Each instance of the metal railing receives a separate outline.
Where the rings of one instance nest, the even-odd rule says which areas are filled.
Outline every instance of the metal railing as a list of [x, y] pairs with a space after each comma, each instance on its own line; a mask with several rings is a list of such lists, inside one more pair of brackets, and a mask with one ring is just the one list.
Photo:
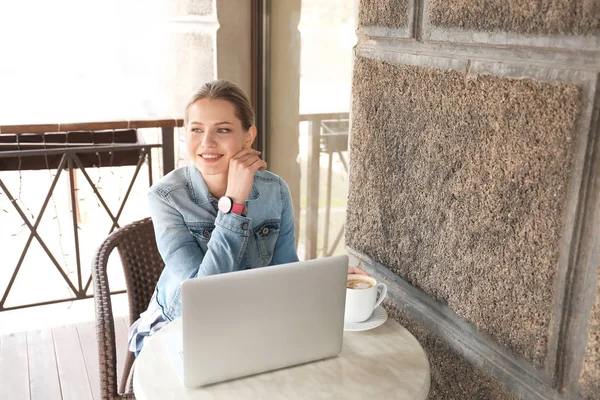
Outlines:
[[[119, 219], [139, 173], [145, 163], [148, 167], [149, 185], [152, 185], [152, 148], [162, 148], [162, 171], [163, 175], [174, 169], [175, 160], [174, 137], [174, 128], [182, 126], [183, 120], [159, 120], [97, 122], [74, 124], [20, 125], [0, 126], [0, 189], [7, 197], [29, 231], [29, 235], [0, 300], [0, 312], [28, 307], [65, 302], [94, 297], [88, 293], [92, 277], [82, 275], [77, 212], [72, 212], [71, 219], [77, 268], [76, 283], [71, 280], [38, 231], [39, 226], [62, 171], [68, 173], [70, 203], [77, 205], [77, 199], [75, 195], [76, 186], [74, 170], [79, 170], [91, 187], [106, 213], [111, 225], [110, 232], [119, 227]], [[333, 157], [336, 153], [347, 174], [348, 170], [347, 158], [349, 113], [327, 113], [300, 115], [300, 122], [308, 124], [308, 138], [309, 142], [307, 158], [308, 173], [306, 186], [307, 200], [305, 243], [305, 259], [316, 258], [319, 253], [326, 257], [333, 254], [343, 238], [343, 224], [330, 241], [332, 197]], [[60, 299], [7, 306], [5, 303], [31, 244], [34, 240], [38, 242], [70, 289], [72, 296]], [[1, 171], [15, 168], [17, 158], [21, 167], [35, 169], [54, 169], [56, 173], [35, 219], [30, 220], [2, 179]], [[107, 166], [132, 165], [135, 170], [122, 202], [115, 214], [111, 211], [86, 170], [93, 162], [98, 157], [98, 165]], [[112, 139], [107, 143], [75, 143], [69, 140], [68, 134], [99, 133], [108, 131], [126, 136], [126, 132], [142, 128], [161, 128], [162, 144], [128, 143]], [[319, 243], [319, 201], [321, 165], [320, 157], [327, 154], [328, 164], [326, 173], [324, 223], [322, 238]], [[65, 133], [63, 145], [49, 139], [49, 134]], [[10, 136], [17, 138], [12, 149], [6, 150], [7, 141], [2, 139]], [[108, 163], [101, 161], [110, 154], [112, 160]], [[113, 294], [125, 292], [121, 289]], [[38, 162], [29, 161], [37, 158]]]
[[[30, 219], [0, 175], [0, 188], [30, 232], [7, 286], [0, 300], [0, 311], [92, 298], [94, 294], [87, 294], [91, 281], [91, 274], [84, 277], [82, 273], [78, 221], [75, 170], [78, 169], [83, 175], [112, 222], [109, 233], [119, 227], [119, 220], [142, 166], [146, 163], [148, 167], [149, 185], [152, 185], [152, 148], [162, 148], [163, 175], [174, 169], [174, 128], [182, 126], [183, 122], [181, 119], [153, 120], [95, 122], [72, 124], [19, 125], [0, 126], [0, 171], [16, 170], [55, 169], [56, 171], [37, 216]], [[22, 266], [28, 251], [34, 239], [39, 243], [72, 292], [72, 296], [65, 298], [25, 304], [19, 304], [7, 307], [5, 303]], [[76, 284], [71, 280], [38, 231], [39, 226], [63, 170], [67, 172], [69, 179], [70, 196], [73, 236], [77, 269]], [[118, 167], [127, 165], [136, 167], [117, 212], [113, 214], [85, 168], [100, 167], [109, 165]], [[161, 128], [162, 144], [146, 144], [136, 131], [140, 128]], [[110, 162], [102, 164], [102, 160], [110, 157]], [[107, 131], [111, 136], [111, 140], [106, 140]], [[114, 293], [124, 293], [123, 289]], [[121, 140], [128, 136], [130, 140]]]
[[[331, 223], [333, 160], [333, 153], [337, 154], [347, 175], [348, 171], [348, 163], [344, 154], [348, 149], [349, 127], [349, 113], [325, 113], [321, 114], [308, 114], [300, 115], [300, 122], [308, 122], [308, 138], [309, 144], [307, 158], [307, 212], [305, 238], [305, 259], [315, 259], [320, 249], [323, 256], [331, 256], [335, 251], [343, 237], [344, 227], [339, 228], [333, 243], [329, 246], [329, 232]], [[320, 158], [321, 154], [327, 154], [328, 158], [324, 226], [322, 246], [319, 250], [318, 235], [319, 215]]]

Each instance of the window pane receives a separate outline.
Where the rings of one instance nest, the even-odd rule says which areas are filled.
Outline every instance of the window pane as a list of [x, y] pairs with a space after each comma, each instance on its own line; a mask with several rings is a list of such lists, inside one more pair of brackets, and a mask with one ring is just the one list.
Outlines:
[[[300, 115], [299, 140], [301, 177], [299, 256], [307, 259], [345, 253], [343, 233], [345, 217], [348, 177], [348, 154], [347, 150], [352, 68], [352, 49], [356, 41], [354, 30], [353, 2], [338, 0], [303, 0], [299, 29], [301, 36], [300, 96]], [[311, 155], [309, 147], [318, 143], [319, 153]], [[318, 200], [311, 198], [318, 189]]]
[[3, 57], [0, 63], [0, 124], [22, 124], [141, 119], [156, 117], [181, 117], [183, 100], [197, 84], [213, 78], [213, 32], [209, 32], [211, 24], [204, 21], [212, 17], [184, 15], [189, 11], [206, 13], [211, 9], [191, 10], [181, 6], [184, 2], [170, 2], [166, 0], [107, 0], [100, 2], [85, 0], [29, 1], [0, 1], [0, 53]]

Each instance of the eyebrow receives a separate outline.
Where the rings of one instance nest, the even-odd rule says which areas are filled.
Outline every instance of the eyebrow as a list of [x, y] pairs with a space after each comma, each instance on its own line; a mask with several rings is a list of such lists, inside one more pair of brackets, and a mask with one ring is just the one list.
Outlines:
[[[233, 123], [226, 121], [223, 121], [215, 123], [215, 125], [223, 125], [227, 124], [229, 125], [233, 125]], [[204, 125], [202, 122], [199, 122], [193, 121], [189, 123], [191, 124]]]

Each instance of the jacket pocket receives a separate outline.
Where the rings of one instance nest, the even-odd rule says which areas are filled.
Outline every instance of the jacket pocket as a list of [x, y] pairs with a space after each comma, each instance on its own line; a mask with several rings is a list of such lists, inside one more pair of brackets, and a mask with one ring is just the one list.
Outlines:
[[198, 243], [204, 252], [206, 252], [208, 243], [212, 235], [212, 233], [215, 227], [214, 223], [206, 222], [196, 222], [192, 223], [188, 223], [188, 228], [190, 232], [195, 238]]
[[268, 265], [272, 258], [275, 246], [280, 230], [280, 219], [270, 219], [264, 221], [259, 225], [253, 229], [259, 252], [261, 259]]

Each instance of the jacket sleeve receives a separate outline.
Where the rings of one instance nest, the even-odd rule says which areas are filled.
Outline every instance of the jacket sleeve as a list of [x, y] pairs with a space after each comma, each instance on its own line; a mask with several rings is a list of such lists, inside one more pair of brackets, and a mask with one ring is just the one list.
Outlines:
[[270, 265], [275, 265], [289, 263], [299, 261], [296, 248], [295, 231], [294, 214], [290, 191], [288, 186], [285, 181], [281, 180], [281, 187], [280, 191], [282, 202], [282, 210], [280, 226], [280, 232], [275, 245], [272, 259]]
[[166, 265], [158, 284], [158, 300], [169, 319], [180, 314], [180, 296], [181, 284], [185, 279], [234, 271], [238, 270], [248, 242], [250, 219], [233, 213], [225, 214], [219, 212], [215, 221], [215, 228], [208, 243], [208, 248], [205, 255], [189, 230], [182, 215], [169, 201], [169, 197], [150, 190], [148, 196], [149, 210], [153, 221], [158, 249]]

